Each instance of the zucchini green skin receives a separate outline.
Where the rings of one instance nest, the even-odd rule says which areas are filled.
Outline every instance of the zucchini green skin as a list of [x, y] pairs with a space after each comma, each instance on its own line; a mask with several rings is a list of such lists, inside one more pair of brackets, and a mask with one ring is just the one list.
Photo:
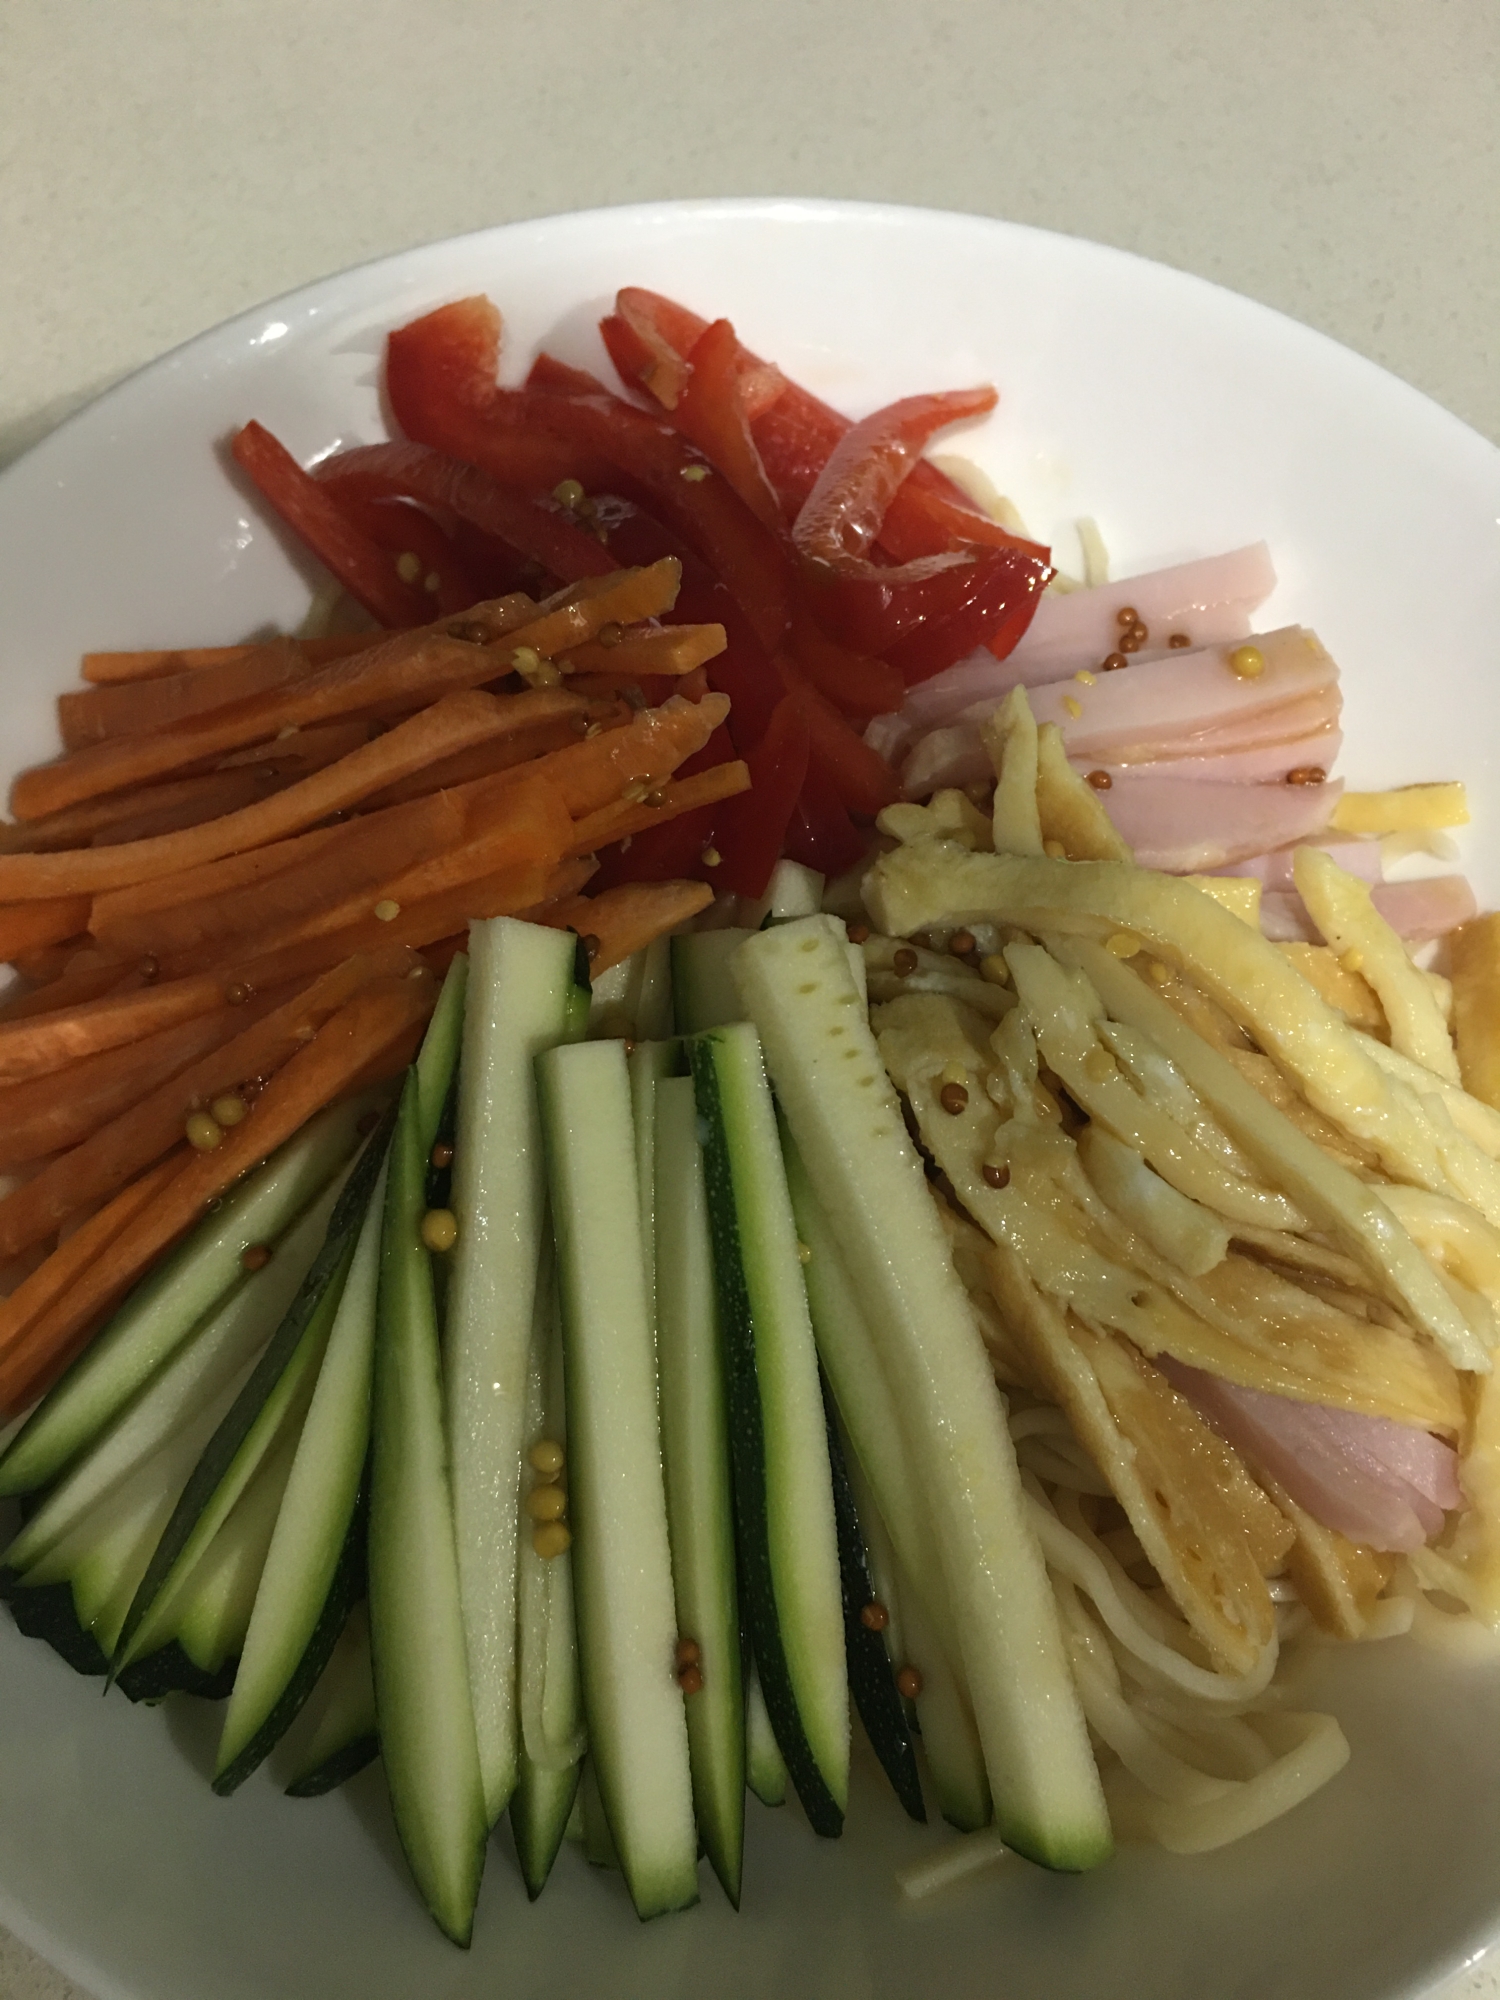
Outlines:
[[785, 1118], [834, 1228], [859, 1295], [919, 1483], [927, 1494], [994, 1799], [996, 1825], [1007, 1845], [1048, 1867], [1072, 1872], [1100, 1864], [1112, 1850], [1109, 1821], [1046, 1570], [1030, 1526], [1001, 1398], [928, 1193], [924, 1174], [870, 1030], [841, 925], [828, 918], [806, 918], [754, 935], [735, 954], [734, 971], [748, 1012], [760, 1032]]
[[826, 1838], [841, 1834], [848, 1787], [849, 1719], [836, 1534], [817, 1362], [771, 1101], [753, 1028], [742, 1022], [695, 1036], [689, 1044], [697, 1110], [702, 1121], [705, 1180], [724, 1350], [743, 1617], [772, 1726], [809, 1823]]
[[635, 1137], [626, 1056], [616, 1040], [555, 1047], [537, 1062], [557, 1259], [568, 1406], [568, 1485], [578, 1637], [590, 1759], [635, 1908], [643, 1918], [688, 1906], [698, 1898], [696, 1838], [684, 1698], [672, 1675], [676, 1625], [657, 1402], [655, 1345], [648, 1310], [636, 1180]]
[[516, 1787], [510, 1806], [511, 1825], [519, 1864], [529, 1898], [534, 1902], [546, 1887], [579, 1792], [583, 1759], [561, 1769], [545, 1769], [533, 1763], [523, 1749], [519, 1761]]
[[120, 1670], [144, 1652], [164, 1610], [287, 1424], [299, 1422], [340, 1300], [366, 1210], [383, 1161], [387, 1129], [384, 1125], [365, 1147], [336, 1204], [323, 1243], [293, 1301], [242, 1390], [210, 1440], [180, 1496], [132, 1602], [114, 1652]]
[[380, 1754], [371, 1663], [368, 1610], [363, 1600], [352, 1605], [344, 1627], [336, 1641], [328, 1664], [299, 1721], [299, 1731], [311, 1722], [311, 1734], [304, 1734], [286, 1791], [288, 1797], [319, 1797], [341, 1785]]
[[359, 1123], [373, 1100], [367, 1095], [319, 1114], [239, 1186], [175, 1250], [140, 1281], [103, 1330], [40, 1403], [0, 1456], [0, 1496], [31, 1493], [62, 1475], [225, 1297], [248, 1280], [241, 1259], [247, 1245], [276, 1243], [296, 1223], [357, 1148]]
[[676, 1032], [681, 1036], [694, 1035], [744, 1019], [744, 1010], [728, 963], [735, 951], [752, 933], [747, 929], [733, 927], [710, 931], [686, 933], [671, 939], [671, 996]]
[[738, 1908], [743, 1864], [745, 1767], [745, 1716], [725, 1372], [693, 1081], [686, 1076], [661, 1080], [655, 1088], [655, 1174], [665, 1194], [656, 1211], [656, 1315], [662, 1440], [678, 1631], [698, 1644], [703, 1686], [685, 1700], [695, 1809], [704, 1848], [730, 1902]]
[[407, 1076], [391, 1150], [382, 1243], [372, 1403], [371, 1496], [368, 1565], [371, 1644], [379, 1730], [397, 1830], [419, 1889], [436, 1922], [457, 1944], [468, 1944], [489, 1835], [468, 1676], [443, 1415], [443, 1386], [430, 1255], [420, 1238], [428, 1158], [450, 1079], [435, 1059], [424, 1075], [420, 1060]]
[[325, 1235], [337, 1192], [336, 1180], [284, 1237], [271, 1261], [241, 1284], [189, 1338], [53, 1488], [41, 1496], [3, 1558], [6, 1566], [28, 1572], [84, 1523], [91, 1510], [121, 1493], [150, 1460], [161, 1464], [163, 1486], [167, 1483], [166, 1463], [179, 1455], [181, 1440], [191, 1432], [197, 1439], [185, 1476], [287, 1311]]
[[378, 1172], [371, 1188], [292, 1466], [285, 1499], [266, 1559], [220, 1741], [214, 1789], [227, 1796], [257, 1767], [287, 1728], [319, 1679], [353, 1602], [365, 1583], [365, 1521], [358, 1508], [369, 1449], [375, 1321], [386, 1184], [382, 1144]]
[[539, 1052], [570, 1036], [587, 1007], [587, 987], [578, 984], [581, 953], [573, 935], [506, 917], [471, 925], [471, 963], [463, 1035], [451, 1199], [460, 1234], [448, 1264], [451, 1273], [444, 1329], [445, 1420], [451, 1468], [455, 1536], [473, 1708], [487, 1811], [492, 1825], [504, 1811], [516, 1781], [518, 1745], [516, 1694], [518, 1535], [524, 1414], [538, 1268], [546, 1227], [546, 1181], [533, 1064]]
[[845, 1640], [850, 1690], [874, 1752], [908, 1816], [923, 1824], [927, 1818], [913, 1742], [883, 1634], [863, 1622], [862, 1613], [877, 1597], [855, 1501], [830, 1400], [827, 1412], [829, 1452], [843, 1596]]

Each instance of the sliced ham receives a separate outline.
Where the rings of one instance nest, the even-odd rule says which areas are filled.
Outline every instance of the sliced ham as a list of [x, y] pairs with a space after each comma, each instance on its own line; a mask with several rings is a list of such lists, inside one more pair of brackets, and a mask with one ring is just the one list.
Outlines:
[[[1381, 877], [1381, 851], [1378, 839], [1330, 839], [1316, 842], [1342, 870], [1367, 883], [1378, 883]], [[1294, 888], [1294, 868], [1297, 846], [1293, 845], [1250, 857], [1223, 870], [1225, 874], [1259, 879], [1267, 890], [1280, 891]]]
[[1062, 644], [1102, 657], [1119, 642], [1119, 610], [1131, 606], [1148, 629], [1148, 643], [1161, 644], [1172, 631], [1182, 631], [1202, 645], [1208, 639], [1201, 620], [1217, 606], [1236, 606], [1247, 614], [1264, 601], [1275, 587], [1276, 576], [1267, 545], [1262, 542], [1216, 557], [1195, 560], [1085, 590], [1044, 596], [1026, 633], [1010, 658], [1017, 660]]
[[1225, 748], [1143, 762], [1099, 765], [1098, 760], [1079, 756], [1072, 761], [1082, 774], [1102, 767], [1113, 777], [1117, 771], [1236, 784], [1284, 784], [1290, 772], [1320, 770], [1326, 775], [1331, 771], [1342, 746], [1342, 732], [1332, 723], [1311, 733], [1264, 744]]
[[1109, 789], [1098, 795], [1109, 816], [1140, 865], [1170, 873], [1203, 873], [1221, 870], [1237, 861], [1322, 833], [1343, 786], [1338, 780], [1315, 786], [1215, 784], [1122, 772]]
[[1364, 1546], [1395, 1553], [1419, 1548], [1442, 1529], [1445, 1510], [1463, 1506], [1455, 1451], [1441, 1440], [1416, 1427], [1250, 1390], [1165, 1358], [1157, 1364], [1172, 1383], [1229, 1442], [1278, 1483], [1314, 1518]]

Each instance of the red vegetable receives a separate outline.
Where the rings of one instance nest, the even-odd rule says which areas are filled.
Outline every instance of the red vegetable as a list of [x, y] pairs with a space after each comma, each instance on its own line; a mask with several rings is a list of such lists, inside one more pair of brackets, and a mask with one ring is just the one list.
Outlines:
[[884, 407], [846, 430], [830, 452], [793, 525], [793, 539], [804, 557], [842, 570], [867, 559], [895, 495], [913, 471], [933, 434], [955, 423], [988, 413], [998, 401], [993, 387], [910, 397]]
[[768, 479], [750, 431], [737, 361], [741, 348], [730, 321], [720, 319], [709, 326], [692, 349], [690, 374], [673, 411], [673, 425], [703, 452], [754, 514], [779, 538], [785, 530], [778, 498]]
[[797, 695], [788, 695], [777, 705], [764, 738], [747, 759], [751, 776], [751, 790], [726, 803], [715, 823], [714, 843], [720, 855], [720, 865], [715, 872], [715, 887], [753, 897], [762, 894], [778, 859], [808, 771], [810, 735], [807, 711]]

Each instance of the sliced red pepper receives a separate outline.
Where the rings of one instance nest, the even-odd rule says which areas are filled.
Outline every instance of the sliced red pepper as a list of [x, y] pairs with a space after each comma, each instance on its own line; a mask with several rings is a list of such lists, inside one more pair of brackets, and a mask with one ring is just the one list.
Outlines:
[[822, 565], [805, 565], [802, 579], [819, 627], [853, 650], [885, 656], [901, 639], [926, 624], [944, 621], [961, 609], [972, 596], [979, 573], [976, 550], [964, 554], [946, 553], [887, 569], [870, 563], [848, 573]]
[[1001, 659], [1011, 652], [1028, 627], [1053, 571], [1021, 550], [996, 548], [978, 551], [966, 574], [968, 587], [964, 598], [944, 615], [929, 617], [888, 648], [885, 657], [910, 687], [985, 646]]
[[804, 704], [797, 695], [787, 695], [778, 703], [763, 740], [747, 757], [752, 789], [726, 802], [714, 830], [714, 844], [721, 858], [713, 877], [717, 888], [752, 897], [762, 895], [779, 856], [809, 768], [810, 728]]
[[[868, 745], [815, 689], [792, 681], [790, 693], [806, 719], [809, 735], [810, 774], [833, 793], [848, 811], [870, 819], [901, 796], [899, 781], [887, 761]], [[781, 662], [783, 673], [788, 675], [788, 664]]]
[[331, 488], [348, 519], [389, 554], [400, 568], [416, 565], [415, 586], [423, 592], [428, 608], [425, 616], [447, 615], [470, 608], [481, 594], [474, 577], [442, 525], [408, 499], [386, 495], [363, 495], [340, 489], [335, 483]]
[[823, 791], [812, 775], [804, 785], [785, 838], [785, 857], [817, 870], [829, 878], [845, 873], [862, 859], [872, 843], [869, 831], [856, 827], [845, 808]]
[[609, 393], [604, 383], [587, 371], [567, 364], [544, 351], [536, 355], [524, 383], [527, 388], [562, 394], [594, 394]]
[[[692, 351], [709, 326], [703, 318], [664, 296], [642, 288], [626, 287], [617, 294], [616, 313], [601, 323], [601, 333], [623, 380], [634, 388], [642, 388], [666, 409], [675, 410], [688, 381], [684, 365], [692, 360]], [[747, 418], [755, 418], [777, 401], [788, 385], [779, 368], [760, 360], [736, 341], [736, 373]]]
[[790, 652], [807, 680], [842, 712], [861, 721], [898, 709], [904, 700], [905, 683], [900, 672], [880, 658], [842, 646], [821, 632], [805, 604], [796, 611], [789, 640]]
[[335, 497], [306, 472], [278, 440], [254, 420], [239, 430], [231, 445], [233, 457], [268, 502], [326, 566], [341, 585], [382, 624], [394, 628], [421, 624], [431, 618], [432, 602], [418, 583], [410, 586], [399, 577], [394, 556], [352, 522]]
[[374, 497], [403, 494], [452, 512], [565, 581], [606, 573], [620, 565], [594, 534], [580, 527], [565, 514], [532, 501], [501, 485], [473, 466], [423, 445], [398, 443], [354, 448], [323, 461], [315, 476], [340, 491]]
[[708, 327], [692, 349], [690, 373], [672, 411], [673, 427], [699, 448], [750, 509], [779, 538], [785, 533], [779, 500], [768, 479], [752, 437], [745, 409], [737, 357], [743, 351], [730, 321], [720, 319]]
[[998, 400], [993, 387], [907, 397], [876, 411], [850, 427], [833, 447], [793, 525], [793, 540], [807, 559], [840, 567], [866, 560], [898, 491], [912, 473], [926, 445], [938, 431], [989, 412]]

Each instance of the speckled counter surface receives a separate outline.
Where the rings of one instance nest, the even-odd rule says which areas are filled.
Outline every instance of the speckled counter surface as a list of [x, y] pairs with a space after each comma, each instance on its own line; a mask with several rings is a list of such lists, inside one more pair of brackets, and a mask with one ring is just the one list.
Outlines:
[[[192, 333], [306, 280], [430, 238], [551, 211], [673, 196], [793, 193], [867, 197], [990, 213], [1119, 245], [1223, 283], [1314, 325], [1400, 374], [1492, 438], [1500, 438], [1500, 13], [1496, 0], [1138, 0], [859, 0], [546, 0], [44, 0], [9, 0], [0, 18], [0, 461], [15, 455], [98, 390]], [[83, 2000], [78, 1988], [0, 1934], [0, 2000]], [[1441, 1988], [1441, 2000], [1500, 1994], [1500, 1974], [1479, 1967]]]

